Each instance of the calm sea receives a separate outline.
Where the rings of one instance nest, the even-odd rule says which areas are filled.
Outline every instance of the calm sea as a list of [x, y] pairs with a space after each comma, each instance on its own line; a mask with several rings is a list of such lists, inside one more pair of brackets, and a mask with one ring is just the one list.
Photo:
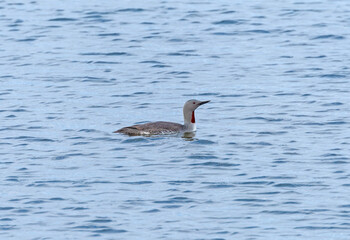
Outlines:
[[[304, 0], [236, 1], [177, 0], [173, 1], [97, 1], [26, 1], [0, 0], [0, 219], [0, 239], [58, 240], [65, 239], [116, 239], [217, 240], [221, 239], [254, 240], [278, 239], [289, 240], [350, 240], [350, 81], [350, 2], [346, 0], [308, 1]], [[182, 123], [182, 107], [185, 101], [193, 98], [212, 101], [196, 110], [197, 132], [193, 139], [176, 136], [130, 137], [111, 133], [119, 128], [133, 124], [161, 120]]]

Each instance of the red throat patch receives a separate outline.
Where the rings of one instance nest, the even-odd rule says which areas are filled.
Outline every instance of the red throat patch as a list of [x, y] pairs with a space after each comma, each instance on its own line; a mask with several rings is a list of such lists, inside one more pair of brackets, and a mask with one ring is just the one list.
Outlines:
[[194, 123], [195, 123], [195, 117], [194, 112], [193, 110], [192, 115], [191, 122]]

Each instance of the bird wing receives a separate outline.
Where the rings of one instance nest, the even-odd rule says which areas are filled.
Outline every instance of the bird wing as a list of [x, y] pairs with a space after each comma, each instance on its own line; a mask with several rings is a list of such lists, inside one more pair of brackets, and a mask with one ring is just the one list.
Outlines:
[[182, 130], [183, 130], [184, 126], [180, 124], [176, 123], [168, 122], [163, 122], [159, 121], [161, 122], [153, 122], [144, 124], [140, 124], [122, 128], [116, 131], [116, 133], [121, 133], [131, 135], [135, 135], [156, 134], [160, 134], [170, 132], [168, 133], [174, 132], [178, 132]]

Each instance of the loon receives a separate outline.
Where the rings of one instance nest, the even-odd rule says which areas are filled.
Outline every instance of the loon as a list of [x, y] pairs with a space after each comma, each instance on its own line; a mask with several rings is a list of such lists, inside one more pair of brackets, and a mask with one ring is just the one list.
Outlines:
[[195, 116], [194, 111], [200, 106], [209, 102], [210, 101], [201, 101], [193, 99], [187, 101], [184, 105], [183, 109], [184, 123], [183, 125], [177, 123], [160, 121], [147, 123], [145, 124], [140, 124], [122, 128], [113, 133], [119, 133], [126, 134], [131, 136], [146, 135], [153, 135], [168, 134], [183, 133], [194, 132], [196, 131]]

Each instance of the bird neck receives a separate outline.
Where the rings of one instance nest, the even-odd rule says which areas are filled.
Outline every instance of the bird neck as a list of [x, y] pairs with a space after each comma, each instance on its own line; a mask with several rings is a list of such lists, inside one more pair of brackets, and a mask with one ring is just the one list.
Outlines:
[[195, 115], [194, 111], [185, 111], [184, 109], [184, 121], [185, 131], [190, 131], [188, 132], [196, 131], [195, 116]]

